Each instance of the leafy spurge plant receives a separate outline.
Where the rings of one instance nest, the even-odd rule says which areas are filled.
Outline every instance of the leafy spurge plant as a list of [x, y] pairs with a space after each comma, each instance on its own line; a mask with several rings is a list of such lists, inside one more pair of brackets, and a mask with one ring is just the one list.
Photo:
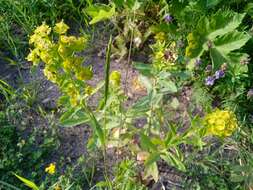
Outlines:
[[[66, 98], [72, 106], [76, 106], [80, 101], [81, 97], [85, 96], [88, 85], [84, 82], [92, 78], [92, 73], [91, 69], [82, 65], [84, 60], [84, 59], [76, 54], [84, 49], [87, 41], [87, 37], [83, 37], [67, 36], [66, 33], [69, 28], [62, 20], [61, 22], [57, 23], [53, 29], [44, 23], [36, 29], [30, 39], [29, 43], [34, 46], [27, 58], [27, 60], [33, 62], [35, 65], [42, 61], [45, 63], [44, 73], [47, 79], [58, 85], [64, 94], [68, 95]], [[56, 33], [56, 37], [51, 34]]]

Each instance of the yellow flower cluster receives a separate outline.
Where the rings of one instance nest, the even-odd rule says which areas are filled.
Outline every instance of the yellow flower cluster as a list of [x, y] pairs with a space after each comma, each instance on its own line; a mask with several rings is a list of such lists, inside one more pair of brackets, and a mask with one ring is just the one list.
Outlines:
[[178, 57], [178, 55], [176, 49], [176, 44], [175, 42], [171, 43], [167, 48], [165, 45], [165, 43], [160, 43], [162, 42], [157, 41], [155, 45], [154, 43], [153, 49], [154, 53], [153, 58], [154, 67], [155, 66], [160, 70], [170, 70], [174, 68], [175, 68], [175, 64]]
[[162, 42], [165, 41], [166, 37], [165, 33], [164, 32], [160, 32], [156, 34], [154, 38], [158, 41]]
[[217, 136], [223, 138], [230, 136], [231, 136], [238, 126], [236, 117], [234, 113], [230, 111], [226, 110], [220, 110], [218, 109], [206, 115], [204, 119], [204, 126], [206, 127], [207, 131], [207, 135], [212, 135]]
[[[68, 36], [66, 34], [69, 28], [63, 21], [61, 21], [55, 25], [53, 29], [44, 23], [40, 26], [35, 29], [34, 34], [30, 36], [29, 43], [35, 47], [32, 49], [27, 57], [27, 60], [37, 64], [41, 61], [45, 63], [44, 74], [48, 79], [62, 88], [61, 90], [67, 94], [70, 98], [70, 102], [73, 106], [77, 105], [80, 94], [81, 89], [79, 84], [87, 80], [91, 79], [93, 74], [90, 68], [82, 66], [84, 59], [76, 54], [78, 52], [83, 51], [87, 42], [86, 37], [82, 37]], [[57, 38], [53, 37], [52, 34], [53, 32], [57, 34]]]
[[50, 165], [49, 166], [45, 168], [45, 172], [46, 172], [51, 175], [55, 173], [56, 169], [56, 165], [54, 163], [50, 163]]

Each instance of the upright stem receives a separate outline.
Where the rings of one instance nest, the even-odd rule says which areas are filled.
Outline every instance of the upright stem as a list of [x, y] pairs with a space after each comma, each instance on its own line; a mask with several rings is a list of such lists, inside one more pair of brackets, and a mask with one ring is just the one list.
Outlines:
[[[133, 40], [134, 32], [133, 28], [131, 28], [130, 44], [130, 45], [128, 53], [127, 65], [125, 66], [127, 66], [126, 71], [125, 83], [124, 90], [126, 93], [127, 95], [128, 91], [127, 86], [127, 82], [129, 71], [130, 62], [132, 49]], [[135, 10], [134, 12], [133, 21], [135, 20]]]

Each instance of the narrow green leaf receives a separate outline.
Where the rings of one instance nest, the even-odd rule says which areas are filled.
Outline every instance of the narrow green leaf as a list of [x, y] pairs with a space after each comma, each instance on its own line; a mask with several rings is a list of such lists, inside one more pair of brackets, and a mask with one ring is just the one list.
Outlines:
[[185, 166], [184, 165], [176, 156], [169, 152], [164, 153], [166, 154], [161, 155], [161, 158], [165, 161], [170, 165], [171, 165], [180, 170], [185, 172], [186, 170]]
[[64, 120], [59, 124], [63, 127], [72, 127], [83, 124], [87, 124], [90, 120], [88, 116], [86, 115], [82, 116], [84, 117], [78, 118], [73, 118]]
[[18, 190], [22, 190], [6, 182], [0, 180], [0, 184], [2, 184], [4, 186], [10, 188], [8, 189]]
[[27, 186], [34, 190], [39, 190], [39, 188], [35, 183], [31, 181], [16, 174], [14, 174], [15, 176]]
[[103, 130], [101, 126], [97, 120], [94, 114], [88, 106], [84, 105], [83, 106], [84, 108], [87, 114], [88, 114], [91, 121], [91, 124], [93, 125], [91, 125], [95, 131], [96, 135], [97, 135], [99, 140], [102, 146], [103, 145], [104, 147], [105, 143], [105, 135]]
[[81, 107], [76, 107], [78, 108], [72, 108], [70, 109], [62, 115], [59, 121], [60, 126], [65, 127], [72, 127], [86, 123], [86, 124], [90, 121], [89, 116], [85, 112], [81, 110]]

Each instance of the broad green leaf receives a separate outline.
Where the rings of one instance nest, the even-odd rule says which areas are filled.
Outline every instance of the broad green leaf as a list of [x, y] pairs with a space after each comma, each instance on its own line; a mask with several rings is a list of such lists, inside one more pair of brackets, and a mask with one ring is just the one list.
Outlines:
[[[188, 46], [186, 49], [186, 56], [192, 59], [188, 65], [189, 70], [194, 68], [194, 63], [195, 59], [201, 56], [204, 52], [208, 50], [208, 44], [213, 48], [214, 44], [213, 43], [215, 40], [216, 45], [221, 47], [219, 50], [223, 49], [222, 48], [222, 43], [225, 49], [223, 54], [217, 50], [212, 53], [216, 58], [212, 58], [215, 63], [217, 59], [220, 63], [223, 58], [225, 53], [238, 49], [244, 45], [248, 40], [249, 36], [245, 34], [234, 31], [240, 25], [242, 21], [246, 14], [241, 14], [230, 11], [221, 10], [209, 18], [203, 16], [199, 21], [196, 28], [193, 32], [189, 34], [187, 38], [188, 42]], [[230, 44], [233, 46], [229, 48]], [[238, 41], [238, 45], [236, 44]]]
[[16, 174], [13, 174], [27, 186], [34, 190], [39, 190], [39, 187], [33, 182], [20, 176]]
[[240, 47], [244, 46], [247, 41], [251, 38], [250, 35], [240, 32], [234, 31], [229, 33], [228, 33], [218, 38], [214, 41], [214, 45], [216, 49], [224, 55], [226, 55], [230, 52], [242, 48]]
[[214, 70], [217, 70], [222, 64], [227, 62], [227, 60], [222, 53], [217, 50], [216, 48], [212, 48], [211, 50], [210, 48], [210, 55], [214, 68]]
[[235, 31], [226, 34], [216, 39], [214, 42], [213, 48], [210, 51], [212, 61], [215, 68], [216, 69], [217, 69], [224, 63], [229, 63], [233, 62], [236, 64], [240, 64], [240, 60], [236, 60], [235, 58], [236, 57], [230, 56], [234, 54], [230, 53], [231, 52], [238, 49], [239, 49], [243, 46], [244, 46], [246, 42], [250, 39], [250, 36], [247, 34], [240, 32]]
[[207, 37], [208, 40], [214, 40], [217, 36], [221, 36], [227, 33], [232, 32], [237, 28], [241, 23], [246, 14], [242, 14], [230, 11], [219, 10], [211, 19], [210, 22], [204, 23], [208, 26]]
[[109, 19], [114, 16], [116, 12], [115, 11], [115, 4], [112, 4], [112, 7], [111, 7], [107, 5], [101, 4], [96, 4], [98, 5], [93, 5], [85, 9], [85, 11], [88, 15], [92, 17], [92, 21], [91, 19], [90, 24], [94, 24], [101, 21], [108, 19]]
[[245, 180], [245, 176], [242, 175], [232, 174], [230, 178], [231, 182], [237, 182], [235, 183], [242, 182]]
[[241, 14], [230, 11], [226, 11], [220, 10], [209, 19], [206, 17], [201, 18], [199, 21], [195, 31], [189, 34], [187, 38], [188, 42], [188, 46], [186, 49], [186, 54], [191, 60], [189, 65], [188, 63], [188, 69], [192, 70], [194, 67], [195, 60], [199, 57], [206, 51], [210, 49], [210, 53], [211, 57], [214, 67], [214, 69], [218, 69], [224, 62], [228, 63], [231, 61], [228, 55], [233, 51], [239, 49], [245, 45], [250, 38], [248, 34], [241, 32], [236, 31], [236, 28], [240, 25], [242, 21], [246, 14]]
[[148, 76], [152, 76], [151, 71], [152, 73], [152, 65], [138, 62], [134, 62], [133, 65], [133, 67], [139, 71], [142, 75]]

